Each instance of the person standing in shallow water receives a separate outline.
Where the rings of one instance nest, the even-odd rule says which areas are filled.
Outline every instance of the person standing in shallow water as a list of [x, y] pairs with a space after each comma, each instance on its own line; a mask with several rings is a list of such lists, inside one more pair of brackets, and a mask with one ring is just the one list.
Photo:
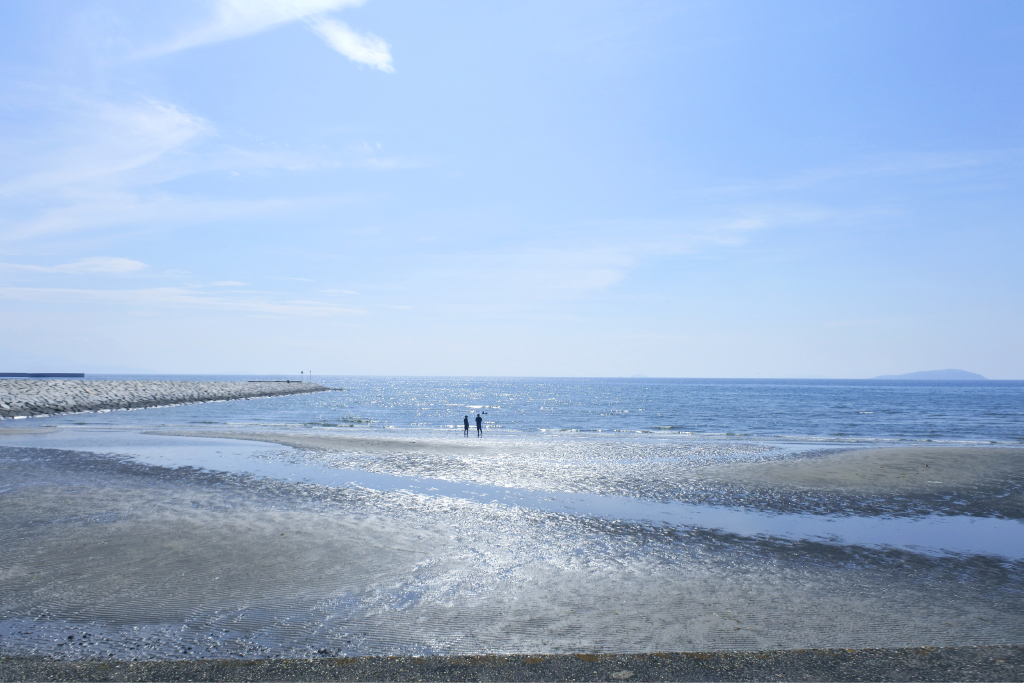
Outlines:
[[482, 437], [482, 417], [478, 413], [475, 419], [478, 437]]
[[469, 433], [470, 424], [468, 419], [468, 415], [464, 415], [464, 436], [468, 437]]

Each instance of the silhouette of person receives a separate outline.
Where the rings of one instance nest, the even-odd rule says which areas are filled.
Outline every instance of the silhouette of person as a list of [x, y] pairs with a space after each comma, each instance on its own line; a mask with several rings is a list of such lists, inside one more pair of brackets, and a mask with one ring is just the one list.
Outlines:
[[477, 414], [476, 419], [475, 419], [478, 437], [482, 437], [482, 419], [480, 415], [481, 414]]
[[464, 417], [464, 435], [468, 438], [470, 425], [468, 418], [468, 415], [467, 415], [465, 416]]

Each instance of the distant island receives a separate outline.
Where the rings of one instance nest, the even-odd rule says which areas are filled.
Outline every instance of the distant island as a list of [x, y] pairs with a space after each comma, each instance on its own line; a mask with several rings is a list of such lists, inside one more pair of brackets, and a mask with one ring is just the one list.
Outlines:
[[987, 378], [979, 374], [957, 369], [948, 369], [944, 370], [922, 371], [898, 375], [886, 375], [878, 376], [872, 379], [893, 379], [916, 380], [986, 380]]

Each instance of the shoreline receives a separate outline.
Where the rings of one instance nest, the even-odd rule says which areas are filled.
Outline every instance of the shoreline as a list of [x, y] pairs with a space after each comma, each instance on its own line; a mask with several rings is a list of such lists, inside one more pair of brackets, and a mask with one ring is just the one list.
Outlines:
[[171, 406], [209, 402], [280, 396], [338, 390], [308, 382], [223, 382], [136, 380], [48, 380], [20, 379], [0, 379], [0, 420], [67, 414], [74, 414]]
[[409, 680], [442, 681], [490, 680], [523, 681], [545, 680], [600, 681], [612, 680], [647, 681], [748, 681], [774, 679], [832, 681], [864, 680], [913, 681], [999, 681], [1024, 679], [1024, 645], [862, 649], [817, 649], [657, 653], [621, 655], [611, 654], [433, 656], [421, 657], [368, 657], [301, 659], [154, 661], [62, 661], [45, 658], [0, 658], [0, 681], [199, 681], [400, 681]]

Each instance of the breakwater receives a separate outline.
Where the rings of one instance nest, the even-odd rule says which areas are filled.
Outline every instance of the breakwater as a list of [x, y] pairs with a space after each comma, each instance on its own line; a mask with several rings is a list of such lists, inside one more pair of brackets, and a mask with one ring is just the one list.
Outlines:
[[334, 390], [318, 384], [307, 382], [221, 382], [187, 381], [111, 380], [64, 380], [0, 379], [0, 419], [165, 406], [205, 402], [289, 395]]

